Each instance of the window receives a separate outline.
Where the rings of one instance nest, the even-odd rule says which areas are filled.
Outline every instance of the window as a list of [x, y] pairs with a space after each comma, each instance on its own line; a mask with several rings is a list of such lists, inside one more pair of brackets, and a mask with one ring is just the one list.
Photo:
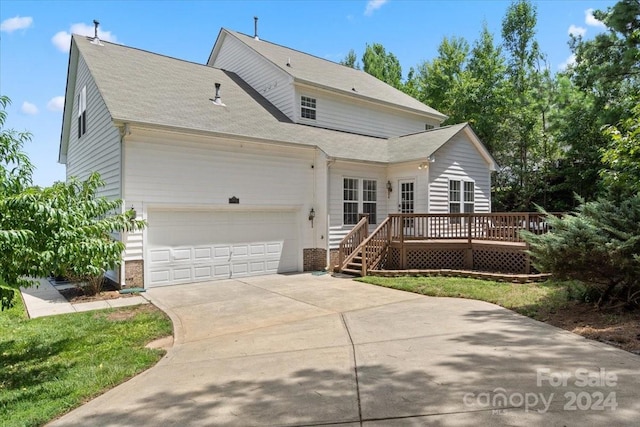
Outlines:
[[370, 215], [369, 216], [369, 224], [376, 224], [377, 222], [376, 214], [377, 208], [377, 181], [373, 180], [363, 180], [363, 213]]
[[301, 96], [301, 117], [307, 119], [316, 120], [316, 99], [304, 96]]
[[[449, 213], [474, 213], [475, 195], [475, 183], [472, 181], [449, 180]], [[460, 221], [454, 221], [458, 223]]]
[[425, 130], [430, 130], [435, 128], [436, 127], [432, 124], [425, 124]]
[[343, 223], [346, 225], [352, 225], [357, 224], [358, 220], [358, 179], [348, 178], [344, 178], [343, 183]]
[[474, 204], [475, 198], [474, 196], [475, 188], [474, 182], [468, 181], [464, 181], [464, 199], [463, 197], [464, 204], [464, 213], [474, 213]]
[[77, 99], [78, 113], [77, 117], [78, 139], [86, 133], [86, 86], [83, 86], [82, 91], [78, 94]]
[[460, 195], [461, 187], [461, 181], [457, 181], [451, 180], [449, 183], [449, 213], [461, 213], [460, 207], [461, 193]]

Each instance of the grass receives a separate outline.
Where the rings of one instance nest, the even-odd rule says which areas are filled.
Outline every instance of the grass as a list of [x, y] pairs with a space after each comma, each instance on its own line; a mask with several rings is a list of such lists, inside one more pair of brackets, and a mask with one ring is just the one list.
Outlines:
[[549, 281], [540, 283], [518, 284], [466, 278], [432, 277], [398, 277], [392, 278], [370, 276], [356, 280], [367, 283], [421, 294], [440, 297], [452, 297], [474, 299], [493, 303], [530, 317], [540, 319], [547, 313], [566, 305], [569, 301], [582, 298], [585, 291], [581, 284], [574, 282], [565, 282]]
[[35, 426], [42, 425], [155, 364], [165, 352], [145, 348], [146, 344], [154, 339], [172, 334], [172, 323], [161, 311], [150, 305], [28, 319], [19, 293], [14, 308], [0, 312], [0, 426]]

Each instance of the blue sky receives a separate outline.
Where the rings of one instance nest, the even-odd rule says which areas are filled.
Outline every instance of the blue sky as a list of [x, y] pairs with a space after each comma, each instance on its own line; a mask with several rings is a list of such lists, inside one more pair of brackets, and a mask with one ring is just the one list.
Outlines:
[[[484, 20], [499, 41], [502, 18], [510, 2], [505, 0], [481, 1], [393, 0], [293, 1], [26, 1], [2, 0], [0, 7], [0, 94], [9, 96], [12, 101], [5, 126], [20, 131], [29, 130], [34, 138], [25, 149], [37, 168], [34, 177], [35, 184], [45, 186], [65, 178], [64, 166], [57, 163], [62, 115], [61, 108], [65, 90], [70, 32], [93, 34], [93, 19], [99, 19], [102, 39], [198, 63], [205, 63], [221, 27], [253, 35], [253, 16], [259, 16], [259, 38], [335, 61], [342, 60], [351, 48], [361, 57], [367, 43], [380, 43], [399, 58], [405, 76], [409, 68], [433, 58], [443, 37], [462, 36], [471, 43], [477, 38]], [[607, 8], [616, 2], [597, 0], [549, 0], [533, 2], [538, 12], [537, 38], [555, 72], [569, 61], [570, 52], [567, 44], [570, 31], [589, 39], [604, 28], [591, 17], [590, 10]]]

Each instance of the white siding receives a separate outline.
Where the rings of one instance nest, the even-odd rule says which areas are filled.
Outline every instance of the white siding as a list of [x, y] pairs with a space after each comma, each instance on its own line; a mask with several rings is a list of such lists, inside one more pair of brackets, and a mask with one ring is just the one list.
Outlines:
[[330, 165], [329, 172], [329, 187], [328, 208], [330, 221], [329, 226], [329, 232], [330, 246], [333, 248], [347, 232], [353, 228], [353, 225], [343, 225], [343, 178], [355, 178], [360, 179], [359, 186], [359, 202], [362, 203], [362, 179], [377, 180], [377, 224], [371, 224], [370, 229], [373, 230], [387, 217], [387, 198], [386, 185], [387, 179], [386, 170], [386, 166], [378, 166], [374, 165], [343, 162], [338, 161]]
[[490, 172], [487, 163], [464, 133], [460, 133], [435, 153], [435, 162], [430, 164], [430, 175], [431, 179], [430, 190], [430, 213], [449, 213], [448, 199], [449, 180], [471, 180], [475, 182], [475, 212], [482, 213], [491, 211]]
[[[93, 172], [99, 172], [106, 185], [100, 190], [99, 195], [114, 199], [121, 198], [120, 139], [119, 131], [113, 124], [109, 113], [84, 60], [80, 57], [78, 63], [77, 77], [75, 90], [76, 96], [73, 102], [73, 110], [67, 156], [66, 171], [67, 178], [74, 176], [80, 179], [85, 179]], [[87, 132], [78, 140], [77, 117], [78, 113], [77, 96], [85, 85], [87, 94], [86, 124]]]
[[[127, 207], [133, 205], [140, 216], [144, 217], [148, 208], [179, 208], [237, 210], [294, 209], [301, 225], [301, 247], [313, 247], [315, 230], [321, 235], [325, 223], [322, 219], [322, 210], [317, 214], [313, 230], [307, 216], [311, 208], [320, 209], [313, 202], [318, 189], [313, 180], [326, 179], [312, 167], [316, 150], [259, 145], [215, 138], [197, 138], [168, 133], [147, 133], [134, 128], [131, 135], [125, 138], [125, 198]], [[144, 237], [137, 233], [128, 235], [125, 260], [142, 259]], [[229, 204], [229, 198], [236, 196], [240, 201], [238, 205]]]
[[393, 165], [389, 167], [389, 180], [392, 184], [393, 189], [388, 200], [390, 213], [399, 213], [400, 181], [414, 181], [414, 213], [424, 213], [428, 212], [428, 174], [427, 169], [418, 169], [419, 162], [399, 165]]
[[[296, 92], [296, 116], [295, 121], [320, 127], [379, 137], [388, 137], [404, 135], [424, 131], [427, 123], [439, 127], [438, 121], [407, 113], [402, 113], [392, 110], [374, 106], [360, 101], [352, 101], [345, 97], [332, 96], [328, 93], [299, 87]], [[317, 106], [316, 113], [316, 120], [305, 119], [300, 117], [300, 96], [307, 96], [316, 99]]]
[[223, 41], [213, 66], [225, 70], [234, 72], [265, 98], [286, 115], [293, 120], [294, 114], [294, 106], [292, 78], [252, 50], [233, 36], [226, 35]]
[[[113, 124], [110, 115], [84, 60], [80, 56], [78, 63], [76, 82], [74, 92], [73, 109], [70, 122], [70, 128], [68, 148], [66, 160], [66, 173], [67, 179], [74, 176], [82, 180], [86, 179], [92, 172], [98, 172], [105, 184], [103, 188], [98, 190], [98, 195], [113, 199], [121, 199], [121, 148], [119, 131]], [[78, 95], [86, 85], [86, 133], [78, 138]], [[118, 281], [118, 271], [107, 271], [106, 276], [114, 281]], [[115, 233], [113, 238], [119, 238], [119, 233]]]

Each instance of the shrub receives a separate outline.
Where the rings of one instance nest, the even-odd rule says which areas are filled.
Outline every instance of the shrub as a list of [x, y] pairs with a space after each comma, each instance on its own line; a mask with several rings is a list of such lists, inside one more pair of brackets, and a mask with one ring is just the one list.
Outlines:
[[541, 271], [549, 272], [562, 279], [577, 279], [586, 283], [585, 295], [596, 300], [598, 306], [621, 304], [634, 307], [640, 306], [640, 193], [623, 201], [615, 201], [603, 198], [592, 202], [584, 203], [573, 213], [559, 218], [547, 214], [547, 220], [551, 229], [549, 233], [541, 235], [524, 232], [523, 237], [530, 245], [530, 253], [534, 266]]

